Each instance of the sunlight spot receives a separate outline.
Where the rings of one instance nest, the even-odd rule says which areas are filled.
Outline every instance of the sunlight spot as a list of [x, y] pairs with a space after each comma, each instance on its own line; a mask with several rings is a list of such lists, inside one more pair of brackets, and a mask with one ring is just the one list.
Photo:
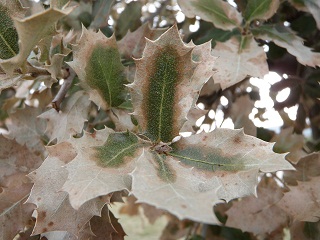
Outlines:
[[202, 124], [205, 118], [205, 116], [200, 117], [196, 122], [195, 125], [198, 127]]
[[185, 20], [185, 16], [180, 10], [178, 13], [177, 11], [176, 18], [177, 22], [180, 23], [184, 21]]
[[250, 93], [251, 91], [252, 93], [252, 87], [247, 87], [246, 90], [246, 92]]
[[205, 109], [205, 105], [202, 103], [198, 103], [197, 106], [199, 109], [204, 110]]
[[220, 101], [221, 105], [226, 106], [228, 105], [228, 99], [224, 96], [223, 95], [220, 99]]
[[298, 104], [296, 104], [296, 105], [289, 108], [285, 107], [284, 109], [284, 113], [285, 112], [287, 113], [289, 118], [294, 121], [296, 120], [296, 117], [298, 108]]
[[208, 115], [210, 119], [214, 119], [215, 118], [215, 114], [214, 110], [211, 109], [208, 114]]
[[269, 46], [265, 44], [261, 47], [263, 47], [264, 52], [268, 52], [269, 50]]
[[197, 22], [196, 20], [194, 24], [189, 26], [190, 33], [191, 32], [195, 32], [199, 29], [200, 25], [199, 26], [199, 22], [197, 19]]
[[287, 74], [283, 74], [282, 76], [284, 79], [288, 79], [288, 75]]
[[235, 0], [227, 0], [228, 3], [232, 6], [236, 8], [237, 6], [237, 4], [233, 1]]
[[192, 135], [192, 132], [180, 132], [179, 134], [183, 137], [188, 137]]
[[148, 11], [151, 13], [155, 13], [157, 10], [156, 6], [153, 4], [149, 3], [148, 5], [147, 3]]
[[289, 27], [291, 25], [290, 22], [286, 21], [285, 20], [283, 24], [285, 27]]
[[234, 124], [231, 118], [227, 117], [229, 118], [225, 119], [221, 126], [221, 128], [235, 129], [234, 128]]
[[288, 87], [284, 89], [279, 92], [278, 93], [276, 97], [276, 101], [278, 102], [282, 102], [286, 100], [290, 94], [291, 91], [290, 88], [288, 88]]
[[62, 85], [64, 83], [64, 79], [60, 79], [59, 81], [59, 85]]

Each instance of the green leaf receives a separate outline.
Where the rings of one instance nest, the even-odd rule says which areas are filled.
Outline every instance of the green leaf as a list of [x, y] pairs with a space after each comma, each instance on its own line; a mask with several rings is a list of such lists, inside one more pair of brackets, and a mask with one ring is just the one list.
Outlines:
[[282, 25], [275, 25], [267, 24], [269, 25], [264, 25], [258, 28], [255, 28], [251, 30], [255, 37], [260, 38], [266, 40], [271, 40], [277, 45], [281, 47], [286, 48], [289, 53], [296, 57], [301, 64], [310, 66], [314, 67], [316, 66], [320, 66], [320, 52], [314, 52], [303, 44], [303, 40], [299, 37], [289, 28]]
[[216, 129], [208, 134], [197, 134], [179, 141], [172, 146], [173, 150], [167, 153], [186, 167], [194, 167], [194, 172], [205, 172], [208, 179], [218, 177], [223, 187], [219, 189], [217, 193], [220, 199], [224, 199], [228, 201], [232, 199], [255, 193], [257, 184], [257, 176], [259, 171], [266, 172], [271, 172], [281, 170], [286, 170], [295, 169], [284, 159], [284, 155], [277, 154], [272, 151], [273, 144], [261, 140], [243, 133], [243, 130], [220, 129]]
[[141, 24], [141, 20], [140, 19], [142, 15], [141, 11], [142, 7], [142, 3], [138, 1], [133, 1], [128, 4], [124, 10], [120, 15], [117, 21], [116, 27], [115, 30], [117, 36], [125, 36], [128, 31], [129, 30], [133, 31], [137, 29]]
[[169, 156], [161, 155], [145, 150], [141, 155], [137, 161], [136, 167], [132, 174], [132, 194], [137, 197], [139, 202], [147, 203], [157, 207], [157, 208], [164, 209], [175, 215], [180, 219], [185, 219], [187, 218], [196, 221], [212, 224], [220, 224], [213, 212], [212, 206], [223, 201], [217, 199], [216, 191], [220, 186], [218, 179], [214, 178], [211, 179], [210, 186], [206, 185], [206, 181], [203, 176], [193, 174], [192, 168], [186, 168], [181, 166], [180, 163]]
[[273, 16], [275, 12], [276, 12], [278, 8], [280, 3], [279, 0], [249, 0], [246, 7], [244, 14], [244, 17], [247, 22], [251, 22], [252, 20], [259, 19], [266, 20]]
[[[136, 64], [137, 70], [134, 83], [129, 85], [132, 89], [132, 99], [134, 108], [134, 112], [141, 127], [143, 132], [153, 141], [158, 142], [170, 142], [178, 133], [186, 119], [187, 112], [194, 104], [198, 95], [197, 92], [213, 73], [212, 69], [214, 58], [210, 53], [210, 42], [199, 46], [186, 46], [182, 41], [180, 37], [176, 26], [173, 26], [158, 39], [154, 41], [147, 41], [145, 50], [141, 59], [136, 60]], [[198, 62], [191, 61], [196, 58]]]
[[135, 161], [140, 155], [146, 143], [131, 132], [114, 133], [109, 128], [102, 131], [98, 131], [91, 136], [95, 139], [98, 137], [99, 141], [90, 143], [87, 135], [78, 139], [74, 139], [73, 144], [77, 149], [77, 155], [66, 167], [69, 173], [69, 176], [62, 189], [68, 192], [71, 205], [77, 209], [86, 202], [91, 199], [117, 191], [120, 191], [125, 189], [129, 190], [131, 187], [131, 179], [129, 175], [135, 168]]
[[9, 13], [8, 15], [8, 10], [5, 6], [0, 3], [0, 23], [1, 21], [0, 28], [0, 58], [3, 59], [8, 59], [14, 56], [18, 53], [19, 49], [18, 42], [18, 34], [11, 19]]
[[226, 2], [219, 0], [191, 0], [187, 1], [183, 0], [178, 0], [178, 3], [182, 10], [182, 11], [187, 17], [192, 18], [196, 16], [200, 16], [203, 20], [214, 23], [215, 27], [220, 28], [226, 30], [230, 30], [241, 25], [242, 19], [241, 15], [236, 9]]
[[114, 2], [114, 0], [98, 0], [93, 2], [92, 12], [92, 16], [94, 16], [94, 18], [90, 25], [90, 28], [93, 29], [98, 29], [106, 22], [109, 15], [110, 9]]
[[51, 34], [54, 30], [55, 24], [57, 21], [71, 12], [72, 9], [58, 10], [50, 8], [42, 12], [23, 19], [14, 19], [14, 24], [18, 33], [20, 42], [19, 45], [19, 52], [20, 53], [9, 59], [1, 61], [0, 64], [4, 71], [8, 73], [9, 75], [13, 74], [13, 71], [21, 66], [27, 58], [32, 50], [40, 40], [46, 37]]
[[96, 33], [83, 28], [82, 32], [82, 36], [77, 46], [73, 46], [73, 61], [68, 63], [74, 70], [77, 74], [83, 87], [90, 93], [90, 99], [98, 105], [106, 109], [113, 107], [117, 107], [125, 101], [125, 88], [124, 84], [127, 83], [123, 65], [121, 64], [120, 55], [114, 35], [110, 38], [105, 37], [100, 31]]
[[99, 161], [99, 165], [110, 168], [116, 168], [126, 163], [126, 159], [128, 156], [133, 157], [136, 150], [141, 147], [141, 143], [136, 135], [132, 133], [128, 132], [122, 133], [114, 133], [110, 134], [106, 143], [102, 146], [96, 148], [97, 151], [96, 156]]

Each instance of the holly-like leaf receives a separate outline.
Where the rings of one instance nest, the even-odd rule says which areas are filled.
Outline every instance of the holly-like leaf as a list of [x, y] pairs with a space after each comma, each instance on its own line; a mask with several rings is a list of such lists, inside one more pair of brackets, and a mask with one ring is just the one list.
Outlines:
[[154, 40], [161, 36], [160, 35], [164, 33], [164, 29], [150, 29], [149, 25], [148, 24], [144, 24], [135, 31], [134, 32], [130, 32], [130, 31], [118, 42], [119, 50], [121, 54], [124, 58], [128, 59], [132, 57], [137, 58], [141, 58], [146, 42], [146, 38], [152, 40]]
[[0, 59], [8, 59], [14, 56], [19, 53], [18, 38], [18, 34], [12, 20], [13, 17], [23, 17], [24, 11], [21, 5], [19, 0], [5, 1], [7, 0], [0, 0], [0, 23], [1, 21], [0, 28]]
[[246, 8], [244, 14], [244, 19], [248, 22], [250, 22], [257, 19], [266, 20], [270, 18], [274, 15], [278, 8], [280, 3], [279, 0], [249, 0], [246, 6]]
[[266, 55], [262, 48], [258, 46], [253, 38], [242, 38], [240, 43], [236, 38], [232, 38], [226, 42], [218, 42], [212, 52], [214, 56], [218, 57], [215, 64], [215, 68], [219, 70], [215, 74], [214, 72], [213, 78], [215, 83], [220, 83], [222, 89], [225, 89], [243, 80], [246, 76], [250, 76], [263, 78], [264, 75], [268, 73], [268, 66], [266, 60]]
[[178, 3], [181, 8], [183, 13], [189, 18], [193, 18], [196, 16], [202, 17], [201, 18], [206, 21], [211, 22], [216, 26], [214, 27], [220, 28], [226, 30], [231, 30], [235, 28], [240, 26], [242, 21], [242, 17], [240, 13], [236, 9], [226, 2], [218, 0], [191, 0], [187, 1], [183, 0], [178, 0]]
[[[69, 233], [62, 233], [58, 236], [69, 236], [73, 234], [71, 240], [76, 235], [80, 236], [84, 230], [86, 222], [95, 215], [99, 215], [104, 203], [109, 202], [111, 196], [104, 196], [100, 198], [89, 201], [78, 211], [73, 208], [70, 204], [67, 193], [61, 191], [61, 187], [65, 182], [67, 178], [68, 172], [63, 166], [74, 159], [82, 148], [98, 145], [100, 143], [105, 141], [105, 137], [109, 130], [105, 129], [96, 132], [92, 134], [85, 132], [83, 137], [78, 139], [72, 138], [65, 142], [60, 143], [56, 145], [48, 147], [49, 155], [41, 167], [28, 175], [33, 181], [35, 183], [28, 201], [37, 205], [38, 216], [35, 232], [41, 233], [49, 231], [69, 231]], [[51, 239], [55, 239], [55, 234], [51, 232], [50, 236], [53, 235]]]
[[228, 219], [225, 226], [231, 227], [238, 228], [245, 232], [251, 232], [257, 235], [263, 235], [274, 231], [287, 225], [288, 218], [286, 213], [280, 208], [276, 205], [280, 200], [283, 196], [283, 191], [272, 178], [267, 178], [262, 180], [258, 187], [258, 192], [257, 194], [258, 198], [254, 196], [249, 196], [244, 198], [239, 201], [235, 201], [230, 209], [225, 213], [228, 215]]
[[[183, 138], [172, 146], [173, 150], [168, 154], [180, 162], [183, 167], [194, 167], [194, 171], [199, 173], [204, 172], [210, 183], [210, 178], [218, 177], [222, 187], [218, 189], [217, 195], [221, 199], [228, 201], [232, 199], [237, 198], [256, 193], [256, 188], [258, 181], [257, 177], [259, 172], [272, 172], [282, 170], [293, 170], [294, 168], [284, 158], [284, 154], [277, 154], [272, 151], [273, 144], [261, 140], [243, 133], [243, 130], [220, 129], [216, 129], [208, 134], [198, 134], [187, 138]], [[232, 149], [231, 151], [226, 149]]]
[[253, 33], [255, 37], [267, 40], [271, 40], [277, 45], [281, 47], [286, 48], [289, 53], [296, 57], [299, 62], [304, 65], [312, 66], [313, 67], [320, 66], [320, 52], [314, 52], [303, 44], [303, 40], [294, 33], [290, 28], [279, 25], [263, 25], [258, 28], [252, 29], [252, 33]]
[[175, 25], [154, 41], [147, 40], [146, 46], [141, 59], [135, 59], [137, 70], [134, 82], [128, 86], [132, 89], [132, 98], [134, 109], [134, 113], [142, 130], [152, 141], [159, 142], [170, 142], [173, 138], [179, 134], [179, 131], [186, 120], [186, 116], [189, 110], [193, 105], [198, 95], [197, 90], [209, 79], [213, 72], [212, 67], [215, 58], [210, 55], [210, 43], [199, 46], [186, 46], [182, 41]]
[[73, 61], [68, 63], [74, 70], [77, 74], [81, 81], [82, 86], [89, 91], [90, 99], [96, 103], [99, 106], [105, 109], [112, 107], [116, 107], [123, 103], [125, 99], [124, 84], [127, 83], [123, 65], [121, 63], [120, 56], [114, 34], [111, 38], [105, 37], [102, 32], [95, 33], [84, 28], [82, 30], [82, 35], [78, 45], [73, 47]]
[[141, 155], [137, 161], [137, 166], [132, 175], [133, 179], [132, 188], [132, 192], [137, 198], [139, 202], [147, 203], [162, 209], [167, 210], [175, 215], [180, 219], [188, 218], [197, 221], [213, 224], [218, 224], [219, 222], [214, 215], [212, 206], [222, 201], [218, 199], [216, 192], [220, 185], [218, 178], [212, 178], [210, 184], [206, 185], [206, 181], [205, 177], [194, 174], [191, 167], [182, 167], [179, 162], [172, 158], [145, 150]]
[[143, 143], [137, 136], [129, 132], [119, 133], [110, 133], [110, 130], [105, 136], [105, 142], [101, 142], [90, 148], [88, 147], [79, 148], [77, 157], [65, 166], [69, 173], [68, 179], [62, 189], [69, 193], [70, 201], [72, 206], [77, 209], [85, 202], [98, 196], [105, 195], [116, 191], [120, 191], [125, 189], [130, 190], [131, 180], [128, 174], [134, 170], [134, 160], [141, 150]]
[[19, 53], [13, 57], [9, 59], [0, 61], [0, 64], [4, 71], [11, 75], [15, 69], [20, 67], [24, 62], [27, 58], [32, 50], [39, 41], [46, 36], [51, 34], [54, 30], [55, 23], [60, 19], [70, 13], [72, 9], [58, 10], [50, 8], [42, 12], [23, 19], [14, 19], [14, 24], [18, 33], [20, 42], [19, 43]]
[[88, 95], [83, 91], [79, 91], [64, 101], [59, 112], [58, 113], [55, 109], [51, 109], [39, 115], [39, 119], [40, 118], [49, 120], [48, 121], [46, 132], [51, 133], [50, 141], [57, 139], [57, 142], [62, 142], [63, 140], [70, 139], [71, 135], [82, 132], [84, 122], [87, 120], [88, 109], [91, 102], [88, 99]]
[[34, 108], [27, 106], [23, 109], [17, 110], [17, 112], [11, 114], [11, 122], [7, 124], [8, 130], [9, 128], [9, 133], [8, 137], [16, 140], [19, 144], [23, 145], [25, 144], [29, 149], [38, 151], [40, 155], [40, 153], [44, 152], [44, 145], [41, 138], [43, 137], [46, 126], [46, 121], [43, 119], [37, 118], [41, 112], [41, 108]]
[[319, 192], [320, 177], [316, 177], [306, 182], [298, 182], [298, 185], [290, 187], [290, 191], [286, 193], [278, 204], [278, 206], [288, 213], [292, 217], [294, 221], [302, 221], [315, 222], [319, 221], [320, 213], [319, 203], [320, 201], [320, 190]]

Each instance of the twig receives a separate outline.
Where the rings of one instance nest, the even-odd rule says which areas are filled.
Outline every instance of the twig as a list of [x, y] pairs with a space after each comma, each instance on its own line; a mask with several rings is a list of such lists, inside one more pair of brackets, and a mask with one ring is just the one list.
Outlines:
[[60, 109], [60, 105], [65, 97], [72, 84], [74, 77], [75, 79], [76, 73], [70, 68], [66, 70], [69, 72], [69, 76], [64, 80], [63, 84], [55, 97], [52, 101], [52, 107], [57, 111], [61, 110]]

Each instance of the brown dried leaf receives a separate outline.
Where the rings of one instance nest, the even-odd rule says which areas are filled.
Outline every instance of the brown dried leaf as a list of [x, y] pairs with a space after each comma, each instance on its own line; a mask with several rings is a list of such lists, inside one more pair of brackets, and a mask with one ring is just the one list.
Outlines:
[[245, 232], [251, 232], [255, 234], [264, 236], [265, 234], [270, 233], [278, 229], [287, 225], [288, 219], [287, 214], [280, 208], [276, 205], [279, 200], [283, 197], [283, 191], [272, 178], [264, 178], [258, 186], [257, 195], [259, 197], [252, 196], [243, 198], [239, 201], [234, 201], [232, 207], [227, 211], [228, 219], [225, 226], [231, 227], [238, 228]]

